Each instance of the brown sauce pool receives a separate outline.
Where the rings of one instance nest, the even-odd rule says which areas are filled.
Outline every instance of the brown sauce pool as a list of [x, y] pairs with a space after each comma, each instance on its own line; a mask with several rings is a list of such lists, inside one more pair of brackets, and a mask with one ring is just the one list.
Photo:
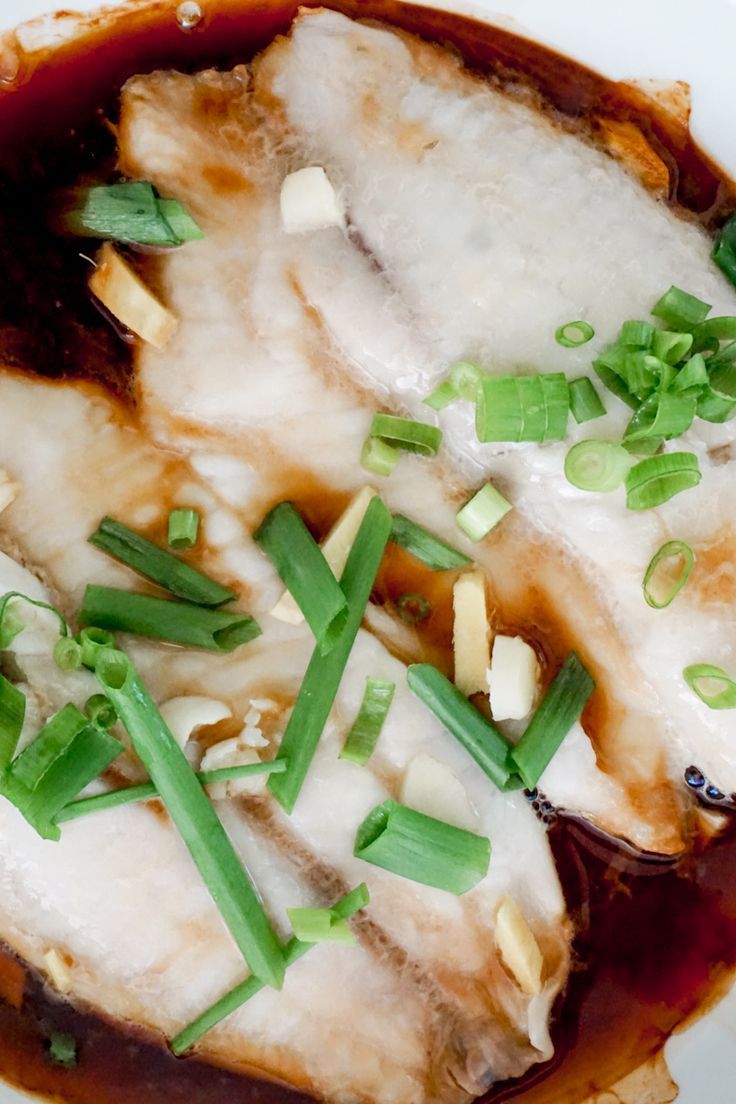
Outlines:
[[[184, 34], [175, 21], [176, 3], [162, 1], [127, 15], [124, 27], [92, 24], [88, 37], [47, 55], [19, 56], [18, 74], [0, 87], [0, 362], [56, 378], [79, 376], [98, 381], [129, 400], [130, 352], [87, 296], [84, 244], [57, 237], [47, 223], [56, 192], [84, 177], [109, 178], [114, 172], [116, 103], [120, 85], [130, 74], [171, 66], [187, 70], [242, 61], [286, 29], [298, 6], [295, 0], [202, 0], [206, 15], [195, 31]], [[679, 863], [630, 854], [570, 817], [559, 816], [549, 831], [576, 934], [571, 980], [554, 1013], [555, 1059], [487, 1095], [487, 1104], [512, 1100], [535, 1104], [577, 1104], [590, 1093], [607, 1088], [657, 1053], [673, 1030], [724, 988], [736, 965], [736, 830], [706, 845], [697, 841]], [[81, 1104], [286, 1104], [307, 1098], [283, 1085], [239, 1076], [192, 1059], [174, 1060], [160, 1038], [113, 1023], [93, 1012], [67, 1004], [9, 953], [0, 952], [0, 1073], [32, 1091]], [[550, 109], [596, 137], [604, 120], [634, 125], [666, 169], [667, 191], [674, 208], [712, 228], [736, 205], [735, 189], [697, 148], [685, 126], [626, 86], [615, 84], [535, 44], [467, 19], [386, 0], [342, 0], [329, 4], [355, 16], [380, 18], [459, 49], [469, 64], [499, 77], [519, 79], [536, 88]], [[447, 582], [420, 570], [400, 550], [392, 550], [379, 579], [375, 600], [390, 604], [407, 591], [431, 597], [434, 612], [426, 628], [433, 647], [447, 657], [451, 640], [451, 591]], [[63, 1069], [49, 1060], [47, 1040], [61, 1030], [80, 1041], [77, 1068]], [[314, 494], [306, 516], [318, 530], [330, 522]]]

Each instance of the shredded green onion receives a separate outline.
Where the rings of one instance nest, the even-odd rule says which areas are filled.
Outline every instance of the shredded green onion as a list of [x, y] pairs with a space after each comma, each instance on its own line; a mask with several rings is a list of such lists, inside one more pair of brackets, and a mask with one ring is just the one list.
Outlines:
[[10, 765], [15, 754], [24, 723], [26, 706], [26, 699], [23, 693], [6, 678], [0, 674], [0, 776], [4, 775]]
[[269, 778], [269, 790], [289, 814], [293, 810], [333, 704], [368, 602], [392, 528], [392, 518], [380, 498], [376, 495], [370, 502], [351, 550], [340, 583], [348, 603], [348, 619], [338, 642], [329, 654], [323, 656], [317, 649], [313, 654], [276, 757], [290, 760], [287, 773]]
[[192, 548], [197, 542], [200, 524], [200, 515], [196, 510], [189, 508], [177, 508], [170, 512], [168, 520], [168, 545], [176, 550], [183, 550]]
[[[192, 1048], [199, 1039], [252, 998], [265, 987], [257, 977], [251, 976], [227, 993], [170, 1042], [171, 1050], [178, 1057]], [[331, 909], [337, 918], [347, 920], [366, 907], [370, 900], [367, 886], [363, 883], [339, 900]], [[314, 943], [305, 943], [294, 937], [283, 947], [284, 963], [286, 968], [292, 965], [313, 947]]]
[[224, 653], [228, 653], [259, 636], [262, 632], [257, 622], [248, 614], [206, 608], [188, 603], [161, 599], [106, 587], [89, 585], [86, 589], [79, 617], [80, 623], [120, 632], [126, 632], [178, 644]]
[[154, 246], [179, 246], [188, 241], [203, 238], [203, 233], [177, 200], [160, 200], [150, 182], [131, 181], [111, 185], [90, 187], [79, 198], [78, 205], [63, 215], [63, 224], [67, 232], [82, 236]]
[[395, 683], [379, 678], [367, 677], [365, 691], [358, 715], [351, 728], [340, 755], [341, 759], [349, 760], [361, 766], [365, 765], [372, 755], [385, 722], [395, 693]]
[[695, 454], [684, 452], [675, 452], [652, 457], [641, 461], [631, 468], [626, 479], [627, 501], [628, 509], [641, 510], [659, 506], [681, 492], [694, 487], [701, 481], [701, 475]]
[[566, 457], [564, 468], [566, 478], [574, 486], [582, 490], [607, 493], [615, 490], [622, 484], [630, 467], [630, 458], [623, 446], [610, 442], [592, 439], [579, 442], [571, 448]]
[[511, 747], [501, 734], [436, 667], [428, 664], [415, 664], [408, 667], [407, 676], [409, 688], [430, 710], [464, 748], [496, 786], [503, 790], [513, 787], [513, 776], [515, 769], [509, 758]]
[[506, 515], [513, 507], [491, 483], [487, 483], [459, 510], [456, 516], [456, 523], [470, 539], [477, 542], [483, 539]]
[[579, 424], [598, 418], [606, 414], [606, 409], [590, 379], [586, 377], [581, 377], [570, 382], [569, 386], [570, 408], [575, 420]]
[[344, 944], [355, 945], [357, 941], [351, 929], [347, 920], [337, 915], [333, 909], [319, 908], [288, 908], [286, 912], [293, 929], [294, 936], [303, 943], [335, 942]]
[[719, 710], [732, 709], [736, 708], [736, 684], [722, 668], [709, 664], [700, 664], [690, 665], [682, 672], [688, 686], [710, 709]]
[[416, 593], [406, 593], [398, 598], [396, 604], [397, 610], [401, 619], [408, 623], [413, 625], [421, 623], [429, 617], [432, 611], [431, 603], [421, 595]]
[[131, 741], [168, 811], [223, 918], [252, 972], [266, 983], [279, 989], [283, 981], [284, 965], [280, 946], [255, 889], [183, 752], [174, 739], [127, 656], [120, 651], [108, 649], [100, 654], [96, 673], [103, 690], [111, 701]]
[[59, 638], [54, 647], [53, 653], [53, 657], [57, 667], [62, 671], [66, 672], [77, 670], [82, 664], [82, 648], [79, 642], [72, 637], [66, 636]]
[[436, 455], [442, 440], [442, 432], [438, 427], [411, 419], [384, 414], [375, 414], [371, 425], [370, 436], [390, 445], [395, 448], [428, 456]]
[[380, 439], [369, 436], [364, 443], [361, 455], [361, 464], [364, 469], [372, 473], [382, 476], [390, 476], [398, 463], [400, 457], [399, 450], [392, 445]]
[[670, 327], [677, 331], [691, 331], [705, 320], [711, 308], [710, 305], [673, 285], [658, 301], [652, 309], [652, 315], [661, 319]]
[[510, 752], [510, 758], [527, 788], [534, 789], [569, 731], [580, 716], [595, 687], [595, 682], [576, 654], [571, 653], [551, 685], [520, 740]]
[[568, 348], [577, 348], [587, 343], [594, 337], [595, 333], [594, 329], [587, 321], [577, 321], [569, 322], [561, 326], [556, 330], [555, 339], [561, 346]]
[[508, 441], [513, 442], [531, 441], [538, 442], [563, 439], [567, 429], [569, 409], [569, 388], [565, 376], [559, 372], [534, 376], [486, 376], [482, 378], [476, 409], [476, 434], [480, 442]]
[[337, 642], [346, 624], [348, 612], [346, 599], [321, 549], [310, 533], [299, 513], [291, 503], [285, 502], [273, 507], [254, 534], [254, 539], [274, 565], [281, 579], [301, 610], [322, 654], [327, 654]]
[[391, 536], [391, 541], [402, 547], [422, 563], [435, 571], [454, 570], [470, 565], [473, 560], [402, 514], [395, 514], [393, 518]]
[[107, 517], [102, 520], [97, 530], [89, 539], [90, 543], [178, 597], [202, 606], [218, 606], [235, 598], [236, 594], [198, 571], [166, 550], [159, 547], [112, 518]]
[[355, 856], [409, 880], [441, 889], [459, 896], [474, 888], [487, 874], [490, 860], [491, 845], [488, 839], [403, 806], [389, 799], [372, 810], [357, 829], [354, 850]]
[[692, 548], [685, 542], [678, 540], [667, 541], [655, 554], [648, 565], [642, 584], [645, 599], [649, 606], [655, 609], [667, 608], [685, 585], [695, 565], [696, 557]]

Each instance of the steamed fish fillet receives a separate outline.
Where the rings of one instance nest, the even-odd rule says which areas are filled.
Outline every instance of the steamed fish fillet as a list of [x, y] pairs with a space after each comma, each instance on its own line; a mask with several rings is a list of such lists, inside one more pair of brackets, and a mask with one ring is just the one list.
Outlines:
[[[197, 440], [204, 432], [215, 449], [216, 419], [223, 439], [261, 472], [266, 488], [280, 481], [280, 497], [288, 497], [305, 471], [329, 488], [355, 490], [366, 482], [358, 458], [374, 410], [382, 405], [428, 417], [421, 400], [448, 362], [386, 270], [380, 273], [356, 240], [335, 229], [311, 235], [285, 235], [280, 228], [278, 201], [283, 176], [310, 156], [285, 120], [288, 105], [274, 98], [293, 48], [292, 41], [275, 44], [256, 64], [252, 95], [243, 73], [159, 74], [132, 79], [124, 91], [120, 133], [122, 166], [127, 173], [152, 179], [162, 191], [175, 195], [202, 220], [206, 238], [163, 259], [161, 276], [171, 307], [182, 319], [176, 339], [164, 350], [140, 349], [137, 366], [143, 419], [157, 438], [187, 451], [201, 447]], [[614, 619], [592, 573], [581, 574], [577, 558], [559, 529], [539, 529], [533, 509], [479, 546], [470, 546], [458, 532], [453, 513], [483, 472], [483, 452], [473, 448], [470, 418], [458, 428], [448, 427], [440, 461], [403, 459], [400, 471], [382, 487], [386, 501], [467, 550], [488, 573], [499, 625], [539, 625], [538, 606], [556, 612], [552, 631], [572, 640], [594, 671], [609, 708], [591, 741], [581, 729], [544, 785], [551, 800], [592, 818], [603, 827], [649, 850], [676, 851], [682, 846], [680, 803], [667, 775], [665, 723], [634, 658], [620, 640]], [[210, 295], [218, 297], [215, 315], [207, 314], [195, 304]], [[200, 351], [218, 332], [217, 353], [204, 358]], [[244, 507], [252, 525], [260, 520], [259, 510]], [[344, 176], [329, 162], [328, 169], [339, 184]], [[391, 197], [385, 194], [385, 218], [391, 219]], [[271, 297], [267, 311], [263, 306], [264, 287]]]

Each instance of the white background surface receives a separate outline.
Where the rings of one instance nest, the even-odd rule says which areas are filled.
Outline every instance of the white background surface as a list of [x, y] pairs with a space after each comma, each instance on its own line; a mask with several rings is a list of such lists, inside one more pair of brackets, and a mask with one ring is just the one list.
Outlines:
[[[616, 79], [645, 77], [688, 81], [692, 87], [693, 108], [692, 127], [695, 136], [714, 158], [736, 175], [736, 61], [736, 0], [617, 0], [611, 3], [589, 0], [423, 0], [433, 6], [480, 14], [553, 46]], [[671, 1073], [682, 1090], [677, 1104], [736, 1104], [736, 991], [713, 1012], [685, 1033], [670, 1040], [666, 1051]], [[92, 10], [99, 5], [95, 0], [77, 0], [67, 4], [46, 0], [0, 0], [0, 31], [52, 9]], [[29, 1100], [0, 1085], [0, 1104]], [[600, 1104], [613, 1104], [613, 1097], [606, 1094]], [[173, 20], [178, 2], [171, 3]], [[205, 11], [208, 0], [199, 0]]]

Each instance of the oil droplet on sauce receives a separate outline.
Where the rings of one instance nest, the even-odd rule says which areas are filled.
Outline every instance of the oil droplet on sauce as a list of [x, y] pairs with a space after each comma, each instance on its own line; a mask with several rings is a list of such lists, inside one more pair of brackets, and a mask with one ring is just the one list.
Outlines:
[[199, 24], [203, 17], [203, 13], [200, 5], [192, 0], [184, 0], [177, 9], [176, 17], [179, 27], [184, 31], [188, 31], [192, 30]]

